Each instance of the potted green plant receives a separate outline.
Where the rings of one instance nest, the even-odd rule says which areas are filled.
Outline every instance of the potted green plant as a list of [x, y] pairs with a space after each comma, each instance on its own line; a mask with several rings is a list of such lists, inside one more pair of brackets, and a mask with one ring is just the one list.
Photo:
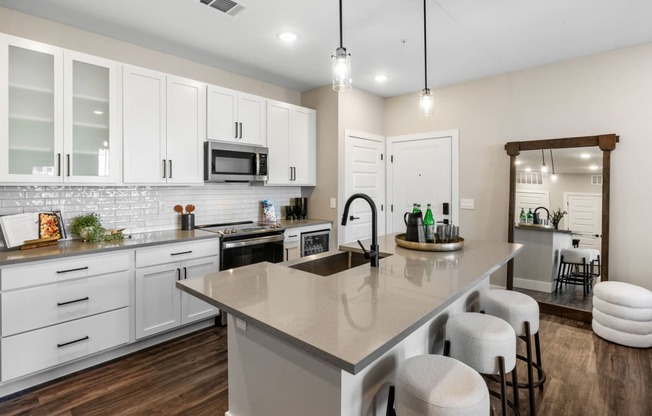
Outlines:
[[556, 209], [558, 210], [552, 212], [551, 217], [551, 222], [555, 229], [559, 229], [558, 228], [559, 223], [567, 212], [565, 211], [562, 212], [560, 208]]
[[99, 214], [95, 213], [91, 213], [73, 217], [71, 225], [71, 233], [75, 236], [80, 238], [84, 241], [93, 242], [101, 241], [105, 233], [105, 229], [101, 225]]

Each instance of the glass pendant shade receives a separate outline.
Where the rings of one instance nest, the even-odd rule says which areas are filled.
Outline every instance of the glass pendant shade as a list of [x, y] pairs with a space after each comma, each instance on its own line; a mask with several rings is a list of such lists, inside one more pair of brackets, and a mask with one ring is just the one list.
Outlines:
[[425, 88], [420, 91], [419, 97], [419, 112], [421, 116], [425, 118], [429, 118], [433, 117], [434, 98], [432, 93], [429, 88]]
[[332, 83], [334, 91], [344, 91], [352, 88], [351, 71], [351, 56], [344, 47], [338, 47], [332, 57]]
[[550, 178], [553, 183], [557, 182], [558, 178], [558, 176], [557, 175], [553, 173], [550, 177]]

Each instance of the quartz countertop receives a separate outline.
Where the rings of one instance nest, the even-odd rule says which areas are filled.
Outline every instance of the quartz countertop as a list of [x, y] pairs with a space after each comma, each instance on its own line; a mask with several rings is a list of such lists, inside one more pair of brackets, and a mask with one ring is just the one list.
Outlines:
[[[357, 373], [455, 300], [512, 258], [521, 250], [522, 245], [496, 242], [466, 241], [463, 250], [452, 252], [425, 252], [408, 250], [395, 246], [394, 235], [379, 236], [380, 251], [392, 255], [381, 259], [379, 268], [372, 268], [367, 264], [325, 277], [287, 267], [283, 264], [262, 263], [211, 274], [195, 279], [177, 282], [177, 287], [210, 303], [246, 322], [352, 374]], [[361, 251], [356, 244], [341, 247], [348, 251]], [[305, 258], [325, 257], [334, 253], [330, 252]]]
[[555, 228], [551, 226], [547, 227], [548, 226], [542, 226], [531, 224], [517, 224], [516, 226], [515, 224], [515, 229], [526, 230], [541, 231], [546, 232], [563, 233], [572, 234], [572, 230], [555, 229]]
[[0, 266], [31, 261], [53, 259], [86, 254], [95, 254], [117, 250], [134, 248], [194, 240], [220, 238], [218, 234], [199, 230], [182, 231], [178, 230], [168, 230], [153, 232], [132, 234], [130, 238], [94, 243], [88, 243], [77, 240], [64, 240], [55, 245], [25, 250], [18, 250], [0, 251]]
[[[164, 244], [179, 243], [186, 241], [216, 238], [221, 237], [216, 233], [199, 230], [184, 231], [180, 230], [166, 230], [162, 231], [132, 234], [131, 238], [95, 243], [86, 243], [79, 240], [64, 240], [55, 245], [33, 249], [25, 250], [16, 249], [0, 251], [0, 266], [33, 261], [44, 260], [87, 254], [96, 254], [115, 250], [135, 248]], [[329, 220], [306, 219], [302, 220], [280, 220], [280, 230], [324, 224], [332, 224]]]

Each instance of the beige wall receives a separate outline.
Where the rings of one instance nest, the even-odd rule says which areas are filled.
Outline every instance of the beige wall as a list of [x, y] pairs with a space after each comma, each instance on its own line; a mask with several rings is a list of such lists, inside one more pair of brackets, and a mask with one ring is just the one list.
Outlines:
[[85, 31], [0, 7], [0, 32], [114, 60], [119, 62], [148, 68], [172, 74], [234, 89], [294, 104], [300, 104], [300, 93], [296, 91], [232, 73], [213, 67], [180, 58], [167, 54]]
[[621, 141], [612, 156], [612, 174], [610, 260], [610, 278], [640, 285], [652, 289], [652, 275], [644, 260], [651, 245], [652, 223], [640, 216], [652, 203], [649, 180], [652, 175], [652, 164], [646, 161], [652, 154], [652, 124], [650, 120], [652, 103], [652, 43], [446, 87], [435, 90], [436, 114], [433, 120], [419, 120], [416, 109], [416, 94], [386, 99], [384, 132], [386, 136], [456, 128], [460, 130], [460, 198], [475, 198], [475, 210], [461, 210], [461, 232], [466, 238], [507, 240], [508, 166], [504, 145], [508, 141], [580, 136], [607, 133], [618, 133]]

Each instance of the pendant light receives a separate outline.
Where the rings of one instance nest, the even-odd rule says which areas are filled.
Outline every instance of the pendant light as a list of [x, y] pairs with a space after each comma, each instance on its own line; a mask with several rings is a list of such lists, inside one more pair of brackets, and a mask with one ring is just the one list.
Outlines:
[[421, 91], [419, 95], [419, 101], [420, 115], [425, 118], [429, 118], [433, 116], [433, 108], [434, 102], [433, 95], [431, 91], [428, 87], [427, 80], [427, 44], [426, 21], [426, 0], [424, 0], [423, 3], [424, 29], [424, 87]]
[[542, 153], [542, 159], [541, 172], [545, 174], [546, 173], [548, 172], [548, 168], [545, 162], [545, 156], [543, 148], [541, 151]]
[[332, 83], [334, 91], [345, 91], [351, 89], [351, 56], [343, 46], [342, 23], [342, 0], [339, 0], [339, 24], [340, 44], [333, 55], [331, 56], [332, 64]]
[[551, 180], [553, 183], [557, 181], [558, 177], [555, 172], [553, 155], [552, 153], [552, 149], [550, 149], [550, 156], [552, 168]]

